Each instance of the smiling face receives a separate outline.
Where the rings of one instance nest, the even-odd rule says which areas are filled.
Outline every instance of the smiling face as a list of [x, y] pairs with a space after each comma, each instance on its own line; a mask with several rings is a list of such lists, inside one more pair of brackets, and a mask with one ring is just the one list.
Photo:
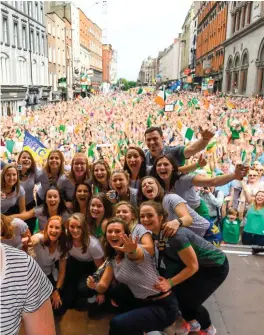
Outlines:
[[249, 184], [253, 184], [257, 182], [259, 177], [258, 172], [254, 170], [250, 170], [248, 174], [248, 182]]
[[154, 207], [147, 205], [140, 207], [140, 220], [141, 224], [143, 224], [146, 229], [151, 231], [156, 234], [158, 234], [161, 228], [163, 218], [158, 216], [157, 212], [155, 211]]
[[100, 183], [102, 183], [106, 181], [107, 179], [107, 171], [104, 165], [102, 164], [96, 164], [94, 167], [94, 176], [96, 180]]
[[121, 223], [115, 222], [117, 223], [112, 223], [107, 226], [106, 233], [106, 239], [112, 248], [119, 247], [123, 245], [122, 235], [125, 233], [123, 225]]
[[105, 211], [103, 204], [98, 198], [93, 198], [91, 201], [90, 206], [90, 210], [91, 216], [95, 219], [102, 219], [104, 215]]
[[141, 186], [143, 195], [148, 199], [150, 200], [154, 200], [158, 195], [159, 191], [158, 186], [156, 182], [153, 178], [145, 178], [142, 183]]
[[143, 161], [143, 159], [140, 155], [137, 150], [133, 149], [128, 149], [126, 156], [126, 161], [128, 166], [130, 170], [136, 168], [140, 168]]
[[60, 154], [56, 152], [52, 153], [51, 153], [48, 159], [48, 164], [51, 169], [59, 169], [61, 165], [62, 161], [61, 160]]
[[31, 158], [29, 154], [27, 152], [23, 152], [21, 155], [18, 163], [21, 164], [24, 169], [30, 169], [30, 168], [32, 164]]
[[112, 176], [111, 183], [113, 188], [119, 195], [126, 194], [129, 186], [128, 181], [124, 173], [114, 173]]
[[55, 190], [51, 189], [52, 190], [48, 190], [46, 196], [46, 201], [48, 208], [52, 209], [53, 210], [57, 210], [60, 202], [60, 196], [58, 191], [54, 189]]
[[78, 202], [86, 202], [90, 196], [91, 195], [89, 191], [88, 186], [84, 185], [85, 184], [82, 184], [78, 185], [76, 192], [76, 198]]
[[133, 214], [128, 206], [124, 204], [120, 205], [119, 205], [116, 210], [116, 217], [118, 217], [122, 219], [127, 223], [129, 224], [131, 221], [135, 219], [135, 218], [134, 214]]
[[47, 230], [47, 234], [50, 240], [54, 242], [58, 240], [61, 235], [62, 231], [62, 222], [60, 220], [54, 219], [55, 220], [50, 220], [48, 224]]
[[81, 224], [77, 219], [73, 218], [69, 221], [68, 228], [69, 232], [73, 239], [74, 240], [81, 240], [82, 234], [83, 234]]
[[264, 206], [264, 191], [260, 191], [256, 194], [255, 201], [258, 206]]
[[17, 181], [18, 181], [17, 170], [14, 168], [11, 167], [7, 169], [5, 174], [4, 177], [5, 182], [6, 186], [11, 187], [11, 188], [16, 185]]
[[157, 173], [162, 180], [166, 180], [170, 179], [171, 175], [173, 171], [174, 170], [172, 165], [168, 159], [164, 157], [160, 159], [159, 160], [156, 165], [156, 169]]
[[79, 177], [83, 176], [86, 172], [86, 163], [85, 158], [79, 157], [75, 157], [73, 163], [73, 172], [75, 176], [75, 177]]
[[159, 131], [154, 131], [150, 133], [147, 133], [145, 136], [145, 141], [148, 148], [150, 152], [153, 157], [157, 157], [162, 152], [163, 148], [163, 144], [161, 135], [157, 132]]

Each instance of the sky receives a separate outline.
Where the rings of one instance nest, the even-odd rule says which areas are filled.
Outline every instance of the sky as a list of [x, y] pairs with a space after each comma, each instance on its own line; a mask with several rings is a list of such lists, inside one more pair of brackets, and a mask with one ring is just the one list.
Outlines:
[[111, 44], [113, 49], [117, 50], [118, 60], [118, 78], [122, 77], [131, 80], [137, 80], [141, 65], [143, 60], [149, 56], [154, 57], [158, 57], [158, 52], [163, 50], [173, 43], [174, 38], [177, 38], [185, 19], [192, 2], [192, 0], [107, 0], [107, 14], [104, 13], [102, 0], [75, 0], [74, 3], [94, 22], [102, 29], [106, 29], [107, 35], [106, 43]]

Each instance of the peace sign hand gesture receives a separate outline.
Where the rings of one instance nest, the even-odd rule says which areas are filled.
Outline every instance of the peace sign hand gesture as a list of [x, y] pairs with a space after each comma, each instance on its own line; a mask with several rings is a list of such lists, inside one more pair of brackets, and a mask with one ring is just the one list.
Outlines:
[[132, 236], [130, 233], [129, 237], [125, 234], [121, 236], [123, 242], [123, 246], [119, 247], [117, 246], [114, 248], [118, 251], [120, 251], [126, 253], [134, 253], [136, 251], [138, 243], [139, 238], [137, 236], [134, 241], [132, 238]]

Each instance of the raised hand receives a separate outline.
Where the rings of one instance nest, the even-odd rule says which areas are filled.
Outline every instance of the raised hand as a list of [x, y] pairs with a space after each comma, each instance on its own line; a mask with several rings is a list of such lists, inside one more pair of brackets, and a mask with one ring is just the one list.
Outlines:
[[236, 165], [236, 166], [234, 174], [235, 172], [235, 179], [239, 180], [243, 180], [243, 179], [247, 174], [249, 170], [249, 167], [245, 166], [241, 164], [240, 164]]
[[208, 140], [208, 141], [212, 138], [214, 137], [214, 133], [207, 129], [203, 130], [201, 126], [200, 128], [200, 131], [201, 135], [204, 140]]
[[116, 246], [115, 249], [119, 251], [121, 251], [125, 253], [132, 253], [136, 251], [138, 243], [139, 237], [136, 237], [134, 241], [131, 234], [129, 237], [125, 234], [121, 236], [123, 242], [123, 246], [120, 247]]
[[202, 153], [199, 158], [198, 163], [200, 167], [205, 167], [207, 165], [207, 161], [204, 157]]

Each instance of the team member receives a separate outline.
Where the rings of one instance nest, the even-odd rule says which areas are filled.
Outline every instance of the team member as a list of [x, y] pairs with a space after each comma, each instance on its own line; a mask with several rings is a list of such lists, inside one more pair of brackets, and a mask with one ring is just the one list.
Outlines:
[[104, 160], [100, 159], [94, 163], [93, 164], [91, 170], [92, 179], [92, 183], [94, 190], [93, 194], [94, 193], [104, 192], [107, 193], [111, 188], [110, 189], [110, 184], [111, 170], [108, 163]]
[[145, 176], [147, 175], [146, 162], [146, 160], [144, 152], [141, 148], [134, 146], [130, 146], [127, 151], [125, 157], [125, 159], [124, 170], [128, 172], [130, 179], [130, 187], [138, 189], [140, 179]]
[[201, 334], [215, 335], [216, 331], [211, 322], [209, 314], [205, 307], [202, 305], [207, 298], [211, 296], [216, 289], [221, 285], [228, 275], [229, 267], [227, 258], [223, 252], [190, 230], [183, 227], [179, 228], [176, 235], [168, 238], [163, 238], [162, 227], [166, 220], [167, 214], [161, 204], [152, 201], [148, 201], [141, 204], [140, 209], [140, 221], [145, 227], [153, 232], [154, 239], [158, 240], [159, 244], [159, 254], [156, 261], [160, 274], [164, 276], [156, 285], [155, 288], [165, 292], [172, 289], [175, 293], [179, 301], [180, 308], [183, 318], [190, 324], [183, 324], [182, 328], [192, 332], [198, 332], [202, 328]]
[[73, 211], [74, 213], [79, 212], [86, 216], [87, 214], [87, 212], [88, 204], [92, 196], [92, 188], [89, 182], [88, 181], [84, 181], [84, 182], [77, 185], [76, 185], [74, 194], [75, 194], [73, 201]]
[[164, 294], [153, 286], [159, 282], [159, 278], [155, 268], [155, 264], [153, 259], [145, 249], [138, 245], [138, 238], [133, 240], [128, 229], [126, 222], [119, 218], [112, 218], [108, 223], [106, 227], [106, 234], [104, 240], [106, 253], [106, 257], [115, 257], [106, 268], [99, 282], [95, 283], [94, 279], [90, 276], [87, 281], [88, 286], [99, 293], [105, 293], [114, 277], [120, 283], [127, 284], [132, 293], [126, 300], [130, 300], [132, 310], [114, 317], [111, 321], [109, 334], [130, 335], [134, 335], [141, 334], [155, 330], [162, 330], [172, 324], [179, 313], [176, 298], [172, 295], [170, 289]]

